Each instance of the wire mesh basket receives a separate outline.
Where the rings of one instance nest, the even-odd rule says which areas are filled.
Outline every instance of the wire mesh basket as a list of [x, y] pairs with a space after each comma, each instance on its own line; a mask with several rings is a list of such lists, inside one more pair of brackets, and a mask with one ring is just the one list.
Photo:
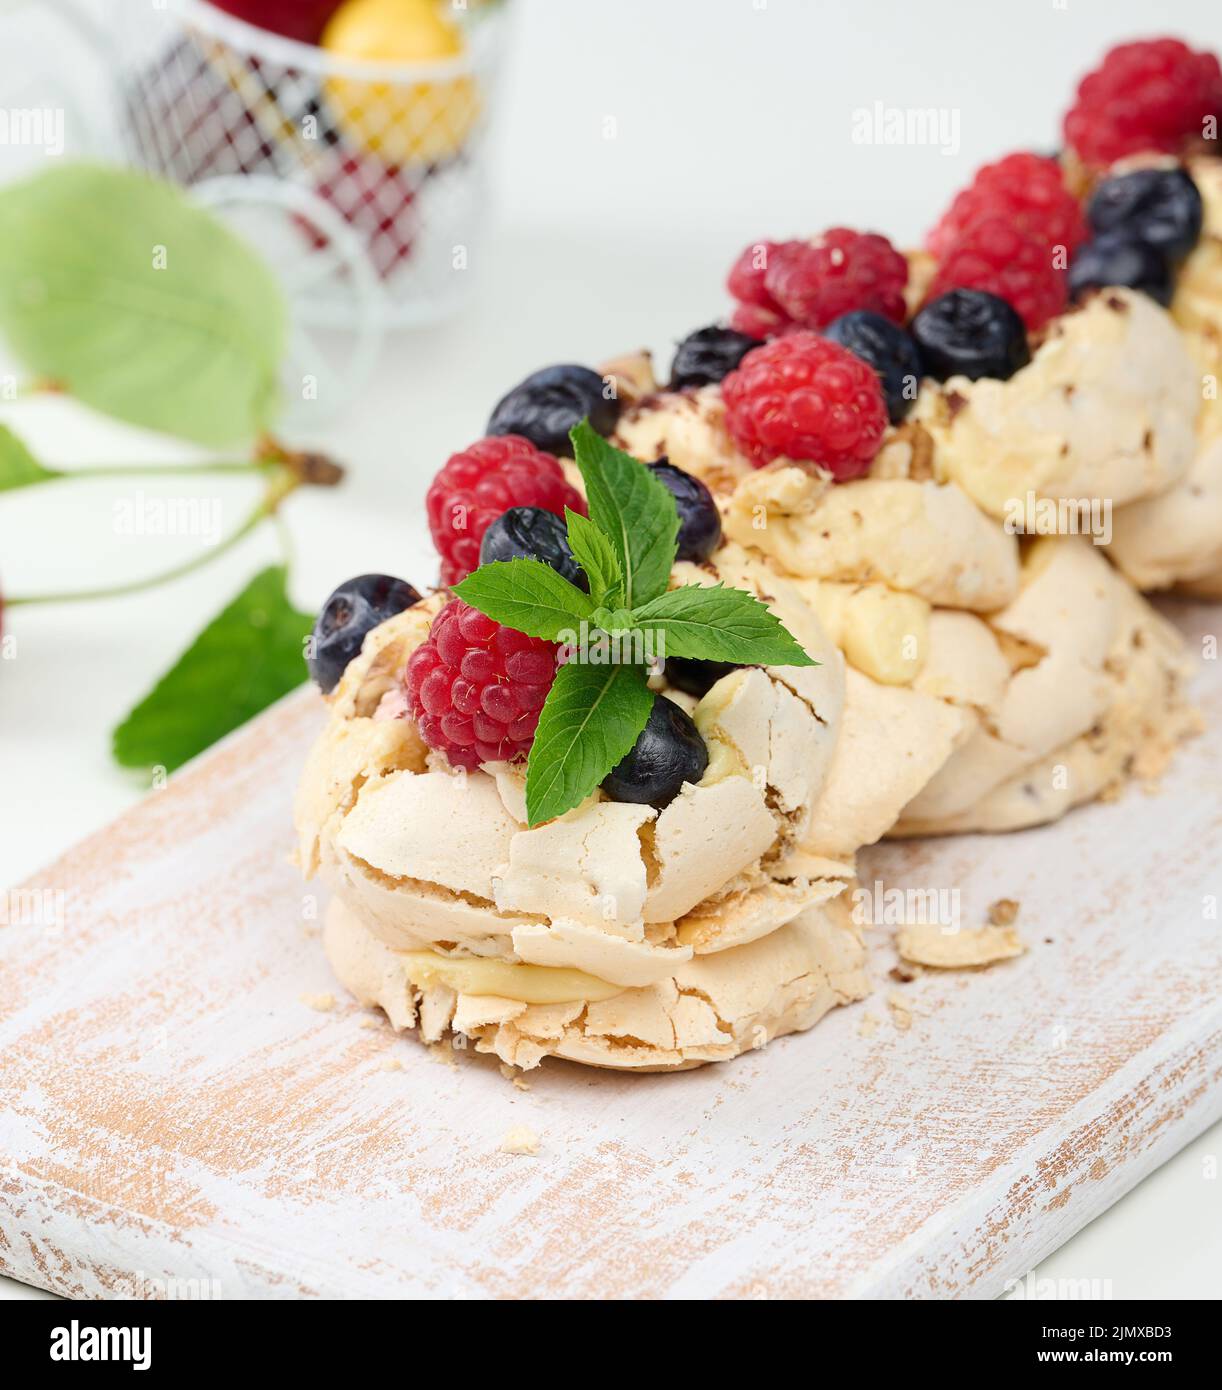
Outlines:
[[121, 132], [126, 155], [134, 163], [197, 190], [205, 201], [241, 217], [245, 230], [289, 279], [302, 322], [331, 327], [367, 328], [371, 314], [387, 326], [433, 322], [458, 307], [468, 291], [487, 201], [485, 151], [504, 39], [505, 5], [457, 0], [444, 9], [457, 37], [453, 56], [407, 66], [350, 59], [255, 27], [202, 0], [165, 0], [161, 7], [122, 5], [123, 29], [118, 51]]

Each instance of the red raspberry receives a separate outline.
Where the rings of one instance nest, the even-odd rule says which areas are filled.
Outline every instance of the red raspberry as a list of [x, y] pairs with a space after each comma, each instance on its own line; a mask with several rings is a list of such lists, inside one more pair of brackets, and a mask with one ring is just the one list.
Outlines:
[[407, 701], [424, 740], [431, 748], [444, 753], [452, 764], [473, 770], [482, 763], [514, 760], [526, 756], [532, 743], [540, 712], [556, 673], [556, 645], [501, 625], [460, 600], [452, 599], [436, 616], [427, 641], [412, 654], [403, 679]]
[[1041, 237], [1048, 246], [1064, 245], [1071, 254], [1089, 235], [1081, 206], [1065, 184], [1058, 160], [1020, 151], [979, 169], [970, 186], [956, 195], [950, 207], [927, 237], [926, 246], [936, 257], [944, 257], [952, 245], [972, 223], [988, 217], [1002, 217], [1030, 235]]
[[846, 228], [832, 228], [812, 242], [788, 242], [774, 248], [764, 275], [764, 287], [786, 316], [807, 328], [818, 329], [851, 310], [871, 310], [901, 324], [905, 317], [904, 289], [908, 273], [907, 261], [885, 237], [872, 233], [858, 233]]
[[1037, 331], [1067, 306], [1067, 273], [1054, 264], [1054, 250], [1038, 238], [1021, 231], [1003, 218], [993, 217], [971, 224], [949, 248], [930, 286], [927, 297], [931, 300], [955, 288], [967, 288], [988, 292], [1008, 302], [1018, 312], [1029, 332]]
[[762, 337], [779, 335], [792, 325], [818, 329], [849, 310], [870, 309], [901, 323], [905, 316], [904, 290], [908, 272], [906, 259], [882, 236], [834, 227], [813, 241], [757, 242], [744, 249], [728, 275], [727, 286], [739, 303], [730, 322], [739, 331]]
[[722, 383], [728, 429], [735, 442], [757, 468], [779, 457], [816, 463], [828, 469], [837, 481], [846, 481], [866, 471], [877, 453], [887, 422], [887, 411], [876, 371], [844, 347], [801, 329], [750, 351]]
[[1217, 57], [1208, 52], [1195, 52], [1173, 37], [1119, 44], [1107, 53], [1101, 65], [1081, 79], [1074, 103], [1064, 118], [1065, 141], [1086, 164], [1106, 165], [1130, 155], [1148, 151], [1176, 153], [1190, 136], [1202, 137], [1205, 117], [1222, 114], [1222, 74]]
[[559, 461], [519, 435], [508, 435], [485, 438], [451, 457], [435, 477], [426, 494], [426, 507], [431, 535], [442, 560], [442, 584], [453, 586], [478, 566], [480, 542], [488, 525], [513, 506], [534, 506], [562, 516], [566, 506], [585, 515], [586, 505], [578, 492], [566, 481]]

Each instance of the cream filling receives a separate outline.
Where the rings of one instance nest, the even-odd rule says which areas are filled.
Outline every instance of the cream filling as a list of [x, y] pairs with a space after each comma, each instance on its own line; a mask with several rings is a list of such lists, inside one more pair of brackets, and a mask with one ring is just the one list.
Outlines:
[[396, 960], [401, 963], [409, 980], [417, 989], [424, 990], [440, 985], [462, 995], [495, 996], [530, 1004], [555, 1004], [569, 1002], [593, 1002], [611, 999], [625, 988], [576, 969], [511, 963], [506, 961], [483, 958], [448, 957], [432, 951], [395, 952]]

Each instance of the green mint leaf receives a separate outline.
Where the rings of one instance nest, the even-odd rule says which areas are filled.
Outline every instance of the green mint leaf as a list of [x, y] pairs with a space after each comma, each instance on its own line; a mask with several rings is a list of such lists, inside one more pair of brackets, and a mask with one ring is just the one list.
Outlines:
[[585, 516], [566, 508], [565, 514], [568, 530], [568, 543], [575, 559], [590, 581], [590, 599], [596, 605], [619, 603], [622, 597], [623, 573], [614, 546], [605, 534]]
[[689, 585], [667, 592], [635, 610], [634, 622], [637, 627], [663, 634], [666, 655], [745, 664], [804, 666], [817, 665], [766, 606], [752, 594], [720, 585], [712, 586]]
[[620, 563], [624, 606], [634, 608], [665, 592], [676, 553], [679, 522], [673, 496], [640, 461], [613, 447], [584, 421], [580, 422], [570, 433], [576, 462], [585, 484], [590, 520], [608, 538]]
[[65, 476], [59, 471], [48, 469], [36, 460], [23, 442], [6, 427], [0, 424], [0, 492], [24, 487]]
[[627, 665], [600, 665], [569, 663], [561, 666], [543, 707], [528, 762], [526, 792], [528, 824], [533, 827], [560, 815], [581, 803], [631, 749], [648, 719], [654, 700], [643, 667]]
[[285, 567], [271, 566], [255, 576], [241, 593], [201, 631], [189, 648], [113, 732], [113, 755], [121, 766], [137, 768], [162, 767], [171, 772], [304, 681], [303, 644], [313, 627], [313, 616], [294, 609], [287, 594]]
[[86, 404], [131, 423], [216, 447], [250, 439], [272, 423], [278, 398], [277, 379], [285, 342], [285, 311], [275, 277], [263, 260], [213, 216], [193, 205], [179, 188], [132, 171], [81, 164], [63, 164], [0, 190], [0, 328], [18, 358], [31, 373], [56, 381]]
[[494, 620], [533, 637], [556, 641], [561, 634], [572, 632], [583, 619], [588, 620], [594, 609], [590, 597], [546, 564], [534, 559], [519, 558], [483, 565], [453, 587], [453, 592], [462, 600]]

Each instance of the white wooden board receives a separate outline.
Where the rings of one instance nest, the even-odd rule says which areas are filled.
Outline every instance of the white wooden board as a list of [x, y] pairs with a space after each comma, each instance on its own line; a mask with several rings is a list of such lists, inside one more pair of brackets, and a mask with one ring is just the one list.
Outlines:
[[[676, 1075], [626, 1076], [546, 1062], [521, 1092], [487, 1059], [459, 1053], [453, 1066], [383, 1027], [370, 1029], [330, 977], [289, 852], [289, 803], [302, 756], [321, 718], [310, 690], [293, 695], [29, 883], [52, 920], [0, 927], [0, 1270], [47, 1288], [84, 1297], [193, 1291], [222, 1296], [995, 1296], [1222, 1113], [1222, 930], [1208, 903], [1222, 895], [1222, 679], [1210, 663], [1197, 684], [1209, 731], [1185, 750], [1159, 792], [1081, 810], [1060, 825], [1011, 837], [971, 837], [878, 848], [864, 858], [862, 880], [959, 891], [968, 925], [1001, 895], [1020, 900], [1025, 957], [987, 970], [891, 981], [888, 932], [875, 930], [875, 997], [736, 1062]], [[519, 1124], [542, 1136], [538, 1158], [501, 1154], [502, 1137]], [[1196, 641], [1219, 610], [1170, 609]], [[337, 1007], [321, 1013], [301, 1001], [332, 990]], [[912, 1009], [911, 1027], [898, 1028], [892, 993]]]

